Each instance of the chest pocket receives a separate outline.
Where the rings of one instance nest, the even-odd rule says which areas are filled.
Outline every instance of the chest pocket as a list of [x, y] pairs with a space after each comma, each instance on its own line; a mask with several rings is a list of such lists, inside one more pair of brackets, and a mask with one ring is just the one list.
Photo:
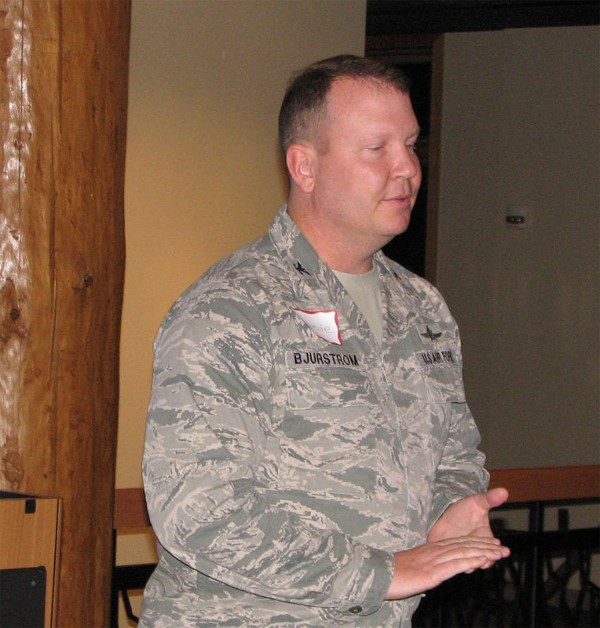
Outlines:
[[360, 367], [360, 357], [352, 354], [337, 354], [309, 351], [305, 352], [289, 352], [286, 356], [286, 384], [289, 409], [304, 409], [359, 405], [368, 405], [371, 394], [370, 382]]
[[[407, 393], [399, 396], [399, 406], [405, 397], [411, 400], [404, 409], [400, 422], [403, 447], [407, 460], [407, 471], [410, 477], [414, 477], [415, 486], [419, 485], [423, 477], [430, 478], [432, 483], [446, 446], [458, 404], [464, 404], [465, 400], [458, 343], [454, 339], [451, 331], [440, 324], [413, 328], [405, 343], [405, 361], [401, 360], [405, 376], [399, 389]], [[430, 503], [423, 505], [424, 513], [428, 510]], [[416, 495], [415, 500], [422, 499]]]
[[413, 357], [416, 361], [425, 386], [426, 398], [432, 403], [443, 403], [464, 402], [465, 396], [461, 368], [456, 350], [452, 346], [443, 346], [424, 349], [415, 353]]
[[371, 451], [374, 445], [373, 425], [370, 417], [373, 404], [373, 392], [369, 379], [360, 367], [360, 358], [354, 355], [311, 352], [290, 352], [286, 357], [286, 383], [288, 403], [281, 427], [288, 453], [300, 462], [313, 466], [319, 466], [347, 462], [350, 457]]

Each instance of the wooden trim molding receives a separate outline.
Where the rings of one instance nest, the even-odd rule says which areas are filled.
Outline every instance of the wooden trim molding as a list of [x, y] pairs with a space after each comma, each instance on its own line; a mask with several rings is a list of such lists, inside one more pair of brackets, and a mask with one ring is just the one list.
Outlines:
[[[552, 467], [491, 470], [490, 488], [503, 486], [510, 492], [509, 503], [544, 501], [557, 501], [571, 499], [587, 499], [600, 498], [600, 465], [588, 465], [584, 466]], [[142, 528], [150, 525], [145, 503], [143, 488], [120, 488], [115, 490], [114, 529], [129, 528]]]
[[568, 466], [495, 470], [491, 471], [490, 488], [503, 486], [508, 489], [510, 494], [509, 502], [556, 501], [571, 499], [591, 499], [600, 497], [600, 465], [587, 465], [583, 466]]
[[143, 488], [122, 488], [115, 491], [114, 517], [114, 529], [131, 528], [141, 528], [151, 526], [147, 511], [144, 492]]

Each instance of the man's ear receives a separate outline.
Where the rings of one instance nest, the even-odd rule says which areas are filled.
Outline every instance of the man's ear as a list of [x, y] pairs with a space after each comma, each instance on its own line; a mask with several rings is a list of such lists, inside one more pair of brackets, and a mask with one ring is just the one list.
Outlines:
[[289, 146], [286, 152], [286, 163], [290, 176], [295, 184], [302, 192], [309, 193], [313, 191], [315, 179], [315, 166], [316, 152], [310, 144], [298, 143], [294, 143]]

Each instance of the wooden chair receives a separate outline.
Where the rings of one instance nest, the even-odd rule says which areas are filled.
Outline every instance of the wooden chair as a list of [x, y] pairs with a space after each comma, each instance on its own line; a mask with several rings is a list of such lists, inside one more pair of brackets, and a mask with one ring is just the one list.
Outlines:
[[151, 527], [146, 507], [144, 493], [142, 488], [124, 488], [115, 490], [115, 498], [113, 524], [113, 561], [111, 595], [111, 628], [118, 628], [119, 595], [123, 600], [126, 614], [129, 620], [137, 623], [139, 618], [134, 614], [129, 596], [129, 591], [144, 589], [149, 578], [156, 566], [156, 563], [149, 563], [129, 565], [116, 565], [116, 557], [117, 537], [119, 530], [144, 529]]

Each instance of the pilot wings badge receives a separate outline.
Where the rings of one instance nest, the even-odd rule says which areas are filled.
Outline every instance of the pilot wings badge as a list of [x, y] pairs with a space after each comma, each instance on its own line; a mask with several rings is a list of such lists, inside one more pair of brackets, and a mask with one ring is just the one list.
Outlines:
[[442, 332], [436, 329], [432, 329], [429, 325], [418, 325], [420, 336], [432, 342], [436, 341], [442, 336]]

